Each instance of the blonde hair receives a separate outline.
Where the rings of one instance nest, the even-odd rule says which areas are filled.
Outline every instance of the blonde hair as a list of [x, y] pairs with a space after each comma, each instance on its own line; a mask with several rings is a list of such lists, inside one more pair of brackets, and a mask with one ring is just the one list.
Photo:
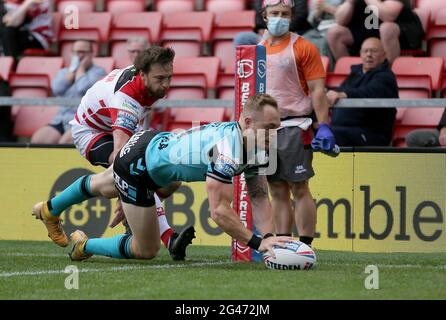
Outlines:
[[278, 109], [278, 105], [276, 100], [271, 96], [269, 94], [261, 93], [257, 93], [248, 98], [243, 109], [242, 114], [245, 116], [252, 115], [257, 112], [261, 112], [263, 111], [265, 106], [268, 105], [274, 108], [274, 109]]

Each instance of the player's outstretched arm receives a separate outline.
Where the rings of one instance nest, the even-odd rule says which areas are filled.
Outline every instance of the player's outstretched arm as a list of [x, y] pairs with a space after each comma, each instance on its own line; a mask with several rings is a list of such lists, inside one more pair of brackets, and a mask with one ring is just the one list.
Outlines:
[[253, 176], [251, 177], [246, 177], [247, 186], [252, 208], [254, 223], [256, 227], [260, 232], [263, 235], [270, 233], [273, 233], [274, 229], [273, 218], [272, 213], [271, 206], [268, 195], [268, 186], [266, 176]]
[[232, 237], [246, 244], [252, 238], [252, 232], [243, 226], [236, 213], [231, 206], [233, 199], [233, 185], [231, 184], [221, 182], [207, 176], [206, 181], [206, 187], [208, 195], [211, 217], [221, 229]]
[[231, 203], [233, 199], [233, 185], [220, 182], [212, 178], [208, 177], [206, 179], [206, 186], [208, 194], [209, 204], [212, 218], [220, 228], [232, 237], [254, 249], [263, 252], [269, 251], [274, 258], [274, 253], [272, 249], [273, 245], [285, 246], [286, 242], [293, 239], [290, 237], [276, 237], [272, 236], [268, 238], [263, 239], [255, 235], [242, 224], [235, 211], [231, 208]]

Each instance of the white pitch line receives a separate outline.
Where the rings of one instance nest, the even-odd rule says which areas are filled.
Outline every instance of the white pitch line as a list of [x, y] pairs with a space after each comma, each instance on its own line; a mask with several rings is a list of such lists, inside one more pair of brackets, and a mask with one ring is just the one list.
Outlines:
[[65, 257], [68, 255], [66, 254], [47, 253], [0, 253], [0, 256], [7, 256], [26, 257]]
[[[132, 266], [128, 265], [124, 266], [107, 268], [102, 269], [92, 268], [80, 268], [79, 271], [81, 273], [96, 272], [125, 271], [133, 270], [156, 269], [162, 269], [179, 268], [198, 267], [209, 266], [226, 265], [230, 265], [234, 263], [230, 262], [224, 262], [205, 262], [185, 264], [176, 264], [158, 265]], [[39, 275], [60, 274], [65, 273], [64, 270], [43, 270], [39, 271], [35, 271], [13, 272], [8, 272], [0, 273], [0, 277], [5, 277], [28, 276]]]

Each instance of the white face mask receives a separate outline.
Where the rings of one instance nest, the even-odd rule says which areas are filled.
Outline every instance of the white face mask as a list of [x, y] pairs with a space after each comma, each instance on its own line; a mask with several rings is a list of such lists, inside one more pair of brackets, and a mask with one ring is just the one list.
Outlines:
[[268, 17], [267, 26], [269, 32], [274, 36], [281, 36], [285, 34], [285, 33], [289, 31], [290, 21], [289, 19], [278, 17]]

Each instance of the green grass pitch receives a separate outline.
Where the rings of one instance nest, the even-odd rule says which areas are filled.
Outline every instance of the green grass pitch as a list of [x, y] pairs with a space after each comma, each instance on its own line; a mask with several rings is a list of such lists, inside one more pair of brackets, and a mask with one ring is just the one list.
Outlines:
[[[103, 257], [95, 257], [83, 262], [71, 262], [67, 255], [69, 248], [60, 248], [49, 242], [15, 241], [0, 241], [0, 300], [13, 299], [154, 299], [182, 300], [203, 299], [219, 300], [224, 299], [283, 299], [287, 300], [306, 299], [446, 299], [446, 253], [432, 253], [420, 254], [398, 253], [377, 254], [328, 251], [316, 251], [318, 262], [317, 268], [309, 271], [278, 271], [266, 269], [263, 263], [231, 263], [230, 258], [230, 247], [189, 246], [186, 262], [173, 262], [164, 248], [160, 252], [159, 256], [150, 261], [122, 260]], [[364, 285], [367, 275], [365, 269], [367, 265], [377, 265], [379, 272], [379, 290], [367, 290]], [[65, 279], [70, 275], [63, 272], [68, 265], [76, 265], [79, 271], [79, 289], [65, 289]]]

